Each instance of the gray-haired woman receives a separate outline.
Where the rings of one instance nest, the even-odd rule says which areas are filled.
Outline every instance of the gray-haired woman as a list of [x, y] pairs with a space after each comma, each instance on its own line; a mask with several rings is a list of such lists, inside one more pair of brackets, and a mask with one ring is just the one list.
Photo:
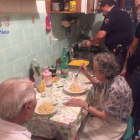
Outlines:
[[96, 76], [96, 78], [92, 77], [87, 71], [87, 69], [85, 65], [81, 65], [83, 75], [84, 75], [95, 85], [93, 86], [98, 86], [98, 88], [102, 89], [102, 92], [100, 97], [100, 101], [99, 105], [102, 110], [103, 111], [100, 111], [89, 105], [84, 101], [80, 99], [73, 99], [69, 102], [64, 105], [70, 106], [81, 107], [86, 110], [91, 114], [95, 116], [94, 118], [89, 117], [83, 127], [82, 125], [78, 132], [78, 136], [79, 140], [119, 140], [123, 136], [126, 131], [127, 127], [127, 122], [128, 120], [127, 115], [129, 114], [130, 108], [131, 94], [131, 90], [125, 79], [121, 76], [119, 74], [119, 66], [114, 55], [109, 53], [102, 53], [96, 55], [93, 60], [93, 71]]

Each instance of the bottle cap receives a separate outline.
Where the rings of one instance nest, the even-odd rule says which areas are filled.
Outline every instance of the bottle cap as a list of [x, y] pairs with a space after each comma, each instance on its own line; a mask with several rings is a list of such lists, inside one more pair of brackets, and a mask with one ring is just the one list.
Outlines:
[[33, 61], [38, 61], [35, 59], [33, 59]]
[[49, 76], [52, 76], [52, 73], [50, 71], [46, 70], [42, 73], [44, 77], [47, 76], [45, 77]]

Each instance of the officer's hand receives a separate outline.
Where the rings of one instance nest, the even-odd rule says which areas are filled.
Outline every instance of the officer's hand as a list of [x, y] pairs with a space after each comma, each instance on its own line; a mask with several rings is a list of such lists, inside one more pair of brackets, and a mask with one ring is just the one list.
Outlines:
[[83, 75], [85, 75], [89, 72], [87, 72], [87, 68], [86, 65], [82, 64], [79, 69], [80, 69]]
[[122, 69], [121, 74], [124, 78], [126, 74], [126, 69]]
[[91, 40], [90, 42], [89, 40], [85, 42], [85, 46], [87, 47], [90, 47], [91, 45]]

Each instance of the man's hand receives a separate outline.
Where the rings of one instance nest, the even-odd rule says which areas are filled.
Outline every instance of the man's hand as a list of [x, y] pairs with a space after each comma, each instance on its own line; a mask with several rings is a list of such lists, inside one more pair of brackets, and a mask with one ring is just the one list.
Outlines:
[[121, 74], [124, 78], [126, 74], [126, 69], [122, 69]]
[[90, 47], [91, 45], [91, 40], [90, 42], [89, 40], [85, 42], [85, 46], [87, 47]]

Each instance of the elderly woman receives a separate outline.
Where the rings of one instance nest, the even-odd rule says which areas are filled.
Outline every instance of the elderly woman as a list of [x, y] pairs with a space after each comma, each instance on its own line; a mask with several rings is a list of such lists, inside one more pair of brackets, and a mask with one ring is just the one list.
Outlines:
[[80, 99], [73, 99], [69, 102], [65, 103], [65, 105], [70, 106], [81, 107], [86, 110], [91, 114], [95, 116], [96, 117], [89, 117], [83, 127], [82, 125], [78, 132], [78, 136], [79, 140], [119, 140], [123, 136], [126, 131], [127, 127], [127, 120], [128, 122], [127, 114], [128, 116], [130, 110], [131, 90], [125, 79], [121, 76], [117, 74], [119, 74], [119, 66], [114, 55], [109, 53], [96, 54], [93, 60], [93, 71], [96, 76], [96, 78], [92, 77], [87, 71], [87, 69], [85, 65], [81, 65], [83, 75], [87, 77], [94, 85], [94, 86], [98, 86], [98, 88], [102, 89], [102, 92], [100, 98], [100, 103], [99, 105], [101, 109], [102, 107], [102, 111], [100, 111], [91, 106], [87, 103], [84, 101]]
[[0, 140], [30, 140], [31, 136], [31, 134], [26, 128], [22, 126], [24, 123], [26, 121], [32, 118], [36, 104], [36, 94], [32, 85], [30, 81], [25, 78], [12, 78], [7, 80], [0, 85]]

